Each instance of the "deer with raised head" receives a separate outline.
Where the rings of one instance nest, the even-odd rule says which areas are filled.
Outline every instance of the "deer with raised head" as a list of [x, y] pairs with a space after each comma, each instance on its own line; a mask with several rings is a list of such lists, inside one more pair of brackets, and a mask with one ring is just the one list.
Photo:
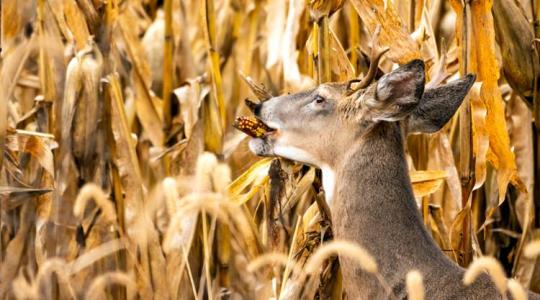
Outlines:
[[[462, 283], [464, 270], [448, 258], [438, 247], [424, 226], [414, 198], [405, 157], [401, 127], [406, 126], [406, 132], [434, 132], [442, 128], [457, 110], [475, 80], [475, 75], [468, 75], [456, 81], [434, 88], [425, 89], [424, 62], [415, 60], [383, 76], [377, 82], [371, 83], [374, 72], [370, 71], [363, 82], [326, 83], [307, 91], [271, 98], [261, 103], [249, 105], [256, 117], [256, 126], [264, 126], [264, 134], [256, 135], [249, 143], [250, 150], [259, 156], [278, 156], [317, 167], [322, 170], [323, 187], [331, 210], [334, 238], [357, 242], [365, 248], [376, 258], [380, 273], [390, 287], [393, 296], [400, 299], [406, 297], [405, 280], [407, 272], [417, 270], [423, 274], [426, 296], [430, 299], [498, 299], [500, 295], [488, 276], [482, 276], [472, 285], [466, 286]], [[345, 257], [339, 257], [347, 299], [383, 299], [389, 297], [388, 292], [376, 278]], [[378, 59], [371, 62], [376, 69]]]

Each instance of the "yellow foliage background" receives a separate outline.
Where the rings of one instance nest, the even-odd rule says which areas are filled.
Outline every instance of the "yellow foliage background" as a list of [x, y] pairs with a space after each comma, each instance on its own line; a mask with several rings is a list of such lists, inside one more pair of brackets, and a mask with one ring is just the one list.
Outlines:
[[[380, 29], [379, 46], [390, 48], [380, 63], [379, 76], [417, 57], [425, 60], [428, 85], [435, 86], [468, 73], [477, 73], [477, 81], [456, 116], [439, 133], [407, 137], [407, 154], [414, 190], [425, 224], [441, 248], [450, 258], [466, 268], [478, 256], [495, 256], [509, 277], [514, 277], [524, 286], [540, 292], [540, 265], [533, 255], [524, 256], [524, 247], [538, 236], [537, 208], [540, 203], [539, 106], [538, 89], [538, 1], [348, 0], [206, 0], [202, 1], [154, 0], [1, 0], [0, 111], [0, 298], [127, 298], [190, 299], [201, 298], [266, 299], [290, 293], [299, 298], [340, 298], [341, 284], [336, 257], [320, 259], [333, 248], [317, 252], [323, 242], [332, 240], [331, 225], [321, 191], [321, 171], [286, 160], [256, 158], [247, 150], [247, 136], [231, 127], [235, 116], [249, 114], [243, 100], [300, 91], [326, 81], [343, 81], [361, 77], [368, 71], [373, 35]], [[332, 245], [348, 251], [360, 251], [352, 245]], [[305, 287], [293, 284], [307, 279]]]

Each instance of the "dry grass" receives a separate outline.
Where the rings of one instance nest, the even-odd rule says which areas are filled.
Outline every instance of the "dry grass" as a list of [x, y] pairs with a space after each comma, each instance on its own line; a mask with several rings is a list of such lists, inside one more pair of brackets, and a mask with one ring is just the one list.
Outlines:
[[[307, 88], [322, 82], [360, 78], [368, 72], [371, 36], [380, 29], [380, 49], [390, 49], [381, 60], [379, 75], [416, 57], [425, 60], [429, 85], [433, 86], [468, 72], [478, 73], [478, 82], [460, 112], [440, 133], [408, 137], [407, 152], [415, 194], [427, 228], [448, 256], [464, 267], [480, 256], [494, 257], [485, 265], [475, 260], [470, 277], [496, 263], [496, 282], [501, 291], [508, 289], [517, 300], [524, 297], [519, 284], [540, 292], [539, 244], [524, 247], [538, 236], [537, 209], [540, 189], [538, 152], [540, 107], [537, 93], [538, 53], [532, 39], [540, 37], [540, 30], [531, 25], [539, 13], [537, 1], [494, 1], [464, 1], [423, 0], [275, 1], [229, 0], [182, 1], [174, 0], [1, 0], [0, 123], [0, 298], [46, 299], [50, 298], [243, 299], [340, 298], [342, 293], [337, 254], [350, 256], [384, 282], [376, 272], [377, 263], [358, 245], [332, 240], [328, 208], [324, 204], [319, 170], [288, 161], [256, 158], [247, 150], [245, 135], [231, 128], [235, 116], [248, 113], [244, 98], [262, 99]], [[407, 280], [412, 299], [423, 299], [421, 274], [412, 273]]]
[[501, 294], [505, 296], [507, 289], [507, 279], [505, 275], [502, 266], [494, 258], [490, 257], [482, 257], [473, 261], [467, 270], [464, 276], [463, 281], [465, 285], [470, 285], [477, 279], [479, 275], [485, 272], [488, 274]]
[[514, 279], [509, 279], [507, 284], [508, 288], [509, 291], [512, 296], [512, 299], [519, 300], [524, 300], [528, 299], [527, 293], [526, 292], [522, 286]]

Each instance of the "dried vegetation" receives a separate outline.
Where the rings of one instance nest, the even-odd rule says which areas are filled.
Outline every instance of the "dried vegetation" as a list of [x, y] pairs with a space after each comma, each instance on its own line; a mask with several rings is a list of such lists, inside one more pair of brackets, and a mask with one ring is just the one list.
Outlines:
[[[231, 128], [235, 116], [248, 113], [246, 97], [262, 99], [307, 88], [322, 82], [360, 78], [367, 73], [372, 46], [369, 42], [376, 31], [380, 31], [379, 45], [390, 50], [382, 58], [377, 76], [410, 59], [421, 58], [426, 62], [428, 85], [433, 86], [468, 72], [477, 73], [477, 82], [458, 115], [440, 133], [408, 137], [407, 152], [415, 194], [426, 225], [444, 252], [464, 268], [474, 262], [464, 281], [470, 282], [486, 269], [502, 292], [508, 290], [517, 300], [526, 298], [521, 285], [540, 292], [539, 241], [524, 247], [539, 236], [540, 168], [540, 105], [538, 93], [538, 0], [455, 0], [307, 0], [212, 0], [190, 1], [168, 0], [1, 0], [0, 125], [0, 298], [43, 299], [53, 298], [234, 299], [340, 299], [343, 291], [336, 254], [350, 256], [377, 277], [377, 263], [358, 245], [332, 239], [330, 214], [321, 191], [320, 171], [285, 160], [257, 159], [246, 148], [246, 135]], [[424, 299], [422, 275], [412, 271], [406, 279], [411, 299]]]

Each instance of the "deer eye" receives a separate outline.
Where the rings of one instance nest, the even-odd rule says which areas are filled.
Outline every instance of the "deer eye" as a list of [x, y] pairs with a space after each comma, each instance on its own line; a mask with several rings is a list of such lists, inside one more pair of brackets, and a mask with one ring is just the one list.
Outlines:
[[315, 103], [320, 104], [324, 103], [326, 101], [325, 98], [319, 95], [317, 95], [314, 100]]

